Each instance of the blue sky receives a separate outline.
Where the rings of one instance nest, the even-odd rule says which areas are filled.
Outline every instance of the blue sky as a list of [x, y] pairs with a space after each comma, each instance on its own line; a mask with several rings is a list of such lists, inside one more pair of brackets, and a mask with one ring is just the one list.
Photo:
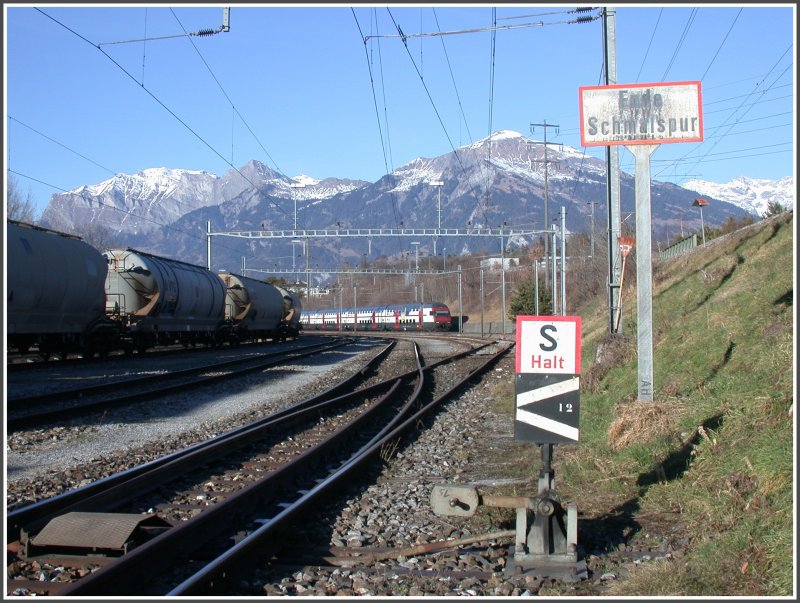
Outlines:
[[[30, 195], [41, 210], [55, 193], [153, 167], [184, 168], [221, 174], [254, 158], [290, 177], [303, 174], [319, 179], [332, 176], [373, 181], [417, 157], [435, 157], [505, 128], [541, 141], [544, 129], [530, 124], [549, 123], [548, 140], [580, 148], [579, 87], [602, 84], [602, 19], [570, 24], [577, 18], [597, 16], [601, 11], [572, 12], [578, 5], [557, 4], [313, 6], [230, 5], [230, 31], [200, 37], [183, 34], [220, 28], [225, 5], [125, 5], [89, 6], [5, 4], [5, 160], [22, 193]], [[788, 4], [616, 5], [617, 81], [623, 83], [702, 81], [705, 142], [662, 144], [652, 156], [652, 179], [682, 183], [695, 178], [725, 183], [739, 176], [767, 179], [795, 176], [795, 6]], [[633, 155], [621, 149], [621, 168], [633, 174]], [[602, 158], [603, 148], [592, 147], [586, 153]]]

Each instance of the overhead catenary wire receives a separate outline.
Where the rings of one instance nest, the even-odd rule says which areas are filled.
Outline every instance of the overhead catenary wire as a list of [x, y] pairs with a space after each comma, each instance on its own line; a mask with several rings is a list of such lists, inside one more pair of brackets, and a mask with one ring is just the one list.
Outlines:
[[685, 41], [689, 30], [695, 19], [698, 9], [693, 7], [684, 29], [666, 69], [661, 78], [662, 82], [667, 80], [668, 73], [669, 73]]
[[641, 64], [638, 72], [635, 81], [638, 82], [643, 68], [650, 51], [655, 35], [658, 30], [658, 26], [660, 22], [662, 14], [663, 14], [663, 6], [659, 12], [658, 17], [652, 31], [650, 39]]
[[[410, 52], [406, 43], [404, 41], [404, 46], [409, 57], [420, 80], [437, 118], [451, 147], [455, 158], [462, 172], [466, 175], [466, 169], [460, 157], [444, 124], [440, 113], [432, 97], [428, 87], [421, 75], [414, 59]], [[387, 6], [387, 11], [398, 32], [402, 32], [402, 30], [392, 14], [390, 9]], [[481, 203], [476, 194], [478, 206]], [[470, 192], [474, 195], [474, 186]]]
[[705, 79], [705, 77], [719, 54], [726, 41], [738, 19], [742, 12], [743, 8], [740, 8], [735, 17], [728, 30], [716, 51], [704, 73], [700, 78], [701, 81]]
[[[259, 188], [251, 180], [218, 151], [162, 101], [151, 91], [140, 82], [127, 70], [112, 57], [96, 44], [63, 23], [37, 7], [33, 8], [57, 24], [88, 44], [94, 47], [134, 82], [173, 117], [227, 165], [232, 168], [255, 189]], [[290, 214], [286, 210], [269, 199], [269, 203], [281, 212], [288, 216]]]
[[[365, 56], [369, 73], [373, 102], [375, 109], [385, 168], [387, 175], [393, 172], [393, 168], [390, 170], [387, 152], [388, 141], [384, 140], [383, 132], [375, 87], [375, 82], [369, 53], [366, 43], [364, 45]], [[399, 226], [401, 222], [398, 217], [394, 191], [390, 189], [389, 193], [395, 225]], [[351, 6], [351, 11], [360, 35], [363, 40], [364, 38], [363, 31], [353, 8]], [[384, 113], [386, 117], [386, 121], [387, 139], [389, 134], [388, 123], [388, 116], [385, 101], [386, 96], [384, 90]], [[402, 246], [398, 238], [398, 247]], [[378, 51], [380, 63], [380, 46]], [[375, 21], [375, 27], [377, 27], [377, 18]], [[383, 76], [381, 80], [383, 83]]]
[[[115, 171], [98, 163], [92, 159], [40, 131], [8, 114], [8, 119], [19, 124], [24, 127], [86, 161], [116, 176], [122, 173], [120, 170]], [[26, 178], [40, 183], [60, 191], [67, 193], [71, 192], [60, 187], [54, 186], [27, 176], [19, 174]], [[188, 205], [188, 203], [179, 199], [173, 199], [174, 203], [181, 205]]]
[[[236, 114], [245, 126], [275, 167], [276, 171], [283, 173], [275, 161], [254, 132], [248, 123], [237, 108], [202, 54], [187, 32], [187, 36], [189, 41], [210, 74]], [[185, 28], [172, 8], [169, 9], [184, 32]]]
[[[391, 141], [388, 135], [388, 118], [386, 122], [387, 128], [386, 135], [387, 139], [388, 151], [391, 153], [392, 148], [391, 143]], [[427, 59], [428, 69], [429, 73], [425, 74], [430, 82], [430, 67], [431, 63], [430, 52], [429, 52], [427, 57], [424, 57]], [[723, 136], [724, 130], [723, 126], [719, 126], [718, 132], [717, 136]], [[704, 63], [701, 58], [701, 60], [697, 62], [701, 64], [699, 66], [701, 69], [704, 65], [705, 67]], [[713, 58], [710, 64], [708, 64], [709, 69], [714, 64], [714, 60]], [[388, 112], [387, 111], [386, 106], [386, 102], [383, 103], [384, 107], [384, 113]], [[440, 37], [440, 41], [441, 39], [444, 46], [445, 39], [444, 37]], [[694, 33], [696, 36], [697, 34], [697, 30], [700, 28], [695, 28]], [[717, 48], [717, 54], [719, 54], [724, 57], [724, 54], [721, 54]], [[376, 44], [375, 48], [378, 49], [380, 48], [379, 44]], [[710, 55], [708, 55], [704, 57], [707, 61]], [[707, 50], [711, 51], [715, 48], [711, 47]], [[387, 87], [391, 84], [391, 80], [387, 83]], [[226, 154], [229, 152], [225, 148], [224, 153]], [[730, 131], [729, 135], [733, 135], [735, 133], [731, 132]], [[709, 144], [713, 141], [712, 140], [708, 140], [708, 144]], [[496, 32], [496, 30], [492, 32], [493, 36]], [[524, 34], [527, 36], [533, 35], [531, 34]], [[386, 98], [386, 97], [385, 93], [384, 96], [384, 102]], [[491, 145], [490, 147], [490, 153], [492, 152]], [[461, 150], [459, 148], [459, 154], [461, 154]], [[736, 124], [740, 123], [738, 119]], [[446, 114], [444, 114], [444, 117], [447, 118]], [[499, 103], [496, 107], [500, 107]], [[706, 114], [710, 113], [707, 110]], [[491, 127], [490, 129], [490, 136], [491, 134]], [[384, 146], [384, 153], [385, 151], [386, 150]], [[710, 105], [713, 103], [707, 103]], [[450, 126], [451, 128], [451, 132], [452, 130], [452, 126]], [[495, 154], [496, 152], [496, 146], [495, 148]], [[716, 53], [714, 56], [717, 57]], [[716, 102], [721, 102], [719, 101], [713, 101]], [[385, 154], [384, 156], [384, 161], [385, 159]], [[430, 23], [427, 24], [430, 26]], [[364, 37], [362, 34], [362, 38]], [[465, 118], [465, 122], [466, 124], [466, 120]], [[232, 161], [232, 157], [231, 155], [231, 159]], [[387, 172], [389, 171], [391, 170], [387, 170]], [[224, 145], [223, 147], [220, 148], [224, 148]], [[386, 49], [386, 47], [383, 48]], [[428, 50], [428, 48], [425, 49]], [[450, 125], [449, 122], [448, 125]], [[654, 16], [656, 15], [651, 15]], [[418, 58], [420, 57], [415, 57]], [[420, 71], [421, 73], [421, 68]], [[707, 71], [708, 73], [708, 68]], [[143, 77], [142, 80], [144, 79]], [[709, 138], [708, 136], [707, 139]]]
[[[116, 41], [97, 43], [98, 47], [103, 46], [152, 41], [185, 37], [206, 37], [220, 33], [229, 31], [228, 17], [230, 8], [223, 8], [223, 22], [218, 29], [207, 28], [194, 32], [186, 32], [184, 28], [184, 34], [173, 34], [155, 37], [147, 37], [146, 32], [146, 16], [145, 19], [145, 37], [142, 38]], [[145, 11], [148, 9], [145, 6]]]
[[[472, 142], [472, 137], [463, 107], [457, 84], [456, 83], [455, 78], [450, 60], [446, 47], [444, 37], [440, 37], [443, 51], [456, 96], [459, 109], [460, 115], [464, 122], [465, 127], [467, 130], [468, 139]], [[438, 17], [435, 7], [432, 9], [437, 28], [440, 28]]]
[[552, 22], [547, 22], [541, 21], [515, 25], [495, 25], [488, 27], [483, 27], [446, 31], [424, 32], [413, 34], [407, 34], [398, 28], [398, 34], [387, 34], [365, 37], [364, 42], [373, 37], [394, 38], [400, 38], [406, 46], [408, 38], [436, 37], [441, 36], [458, 35], [496, 31], [522, 29], [526, 28], [556, 25], [572, 24], [578, 22], [587, 22], [593, 20], [599, 19], [599, 15], [588, 17], [581, 17], [575, 20]]
[[21, 121], [10, 115], [7, 115], [8, 119], [17, 123], [41, 136], [59, 146], [78, 156], [92, 164], [114, 175], [119, 173], [100, 164], [60, 142], [54, 139], [29, 125]]
[[[752, 108], [756, 103], [747, 104], [747, 100], [756, 93], [756, 89], [767, 79], [778, 66], [792, 47], [791, 44], [781, 55], [767, 73], [751, 92], [742, 101], [737, 108], [732, 111], [720, 127], [727, 125], [730, 120], [734, 118], [741, 108], [747, 106], [747, 109], [735, 119], [732, 123], [728, 125], [728, 130], [723, 134], [715, 138], [715, 141], [705, 154], [696, 159], [690, 170], [698, 165], [726, 136], [731, 130]], [[773, 80], [772, 84], [760, 92], [759, 99], [771, 89], [783, 75], [789, 71], [793, 64], [791, 63]], [[703, 142], [697, 147], [688, 152], [680, 159], [681, 161], [690, 157], [696, 151], [702, 148]]]

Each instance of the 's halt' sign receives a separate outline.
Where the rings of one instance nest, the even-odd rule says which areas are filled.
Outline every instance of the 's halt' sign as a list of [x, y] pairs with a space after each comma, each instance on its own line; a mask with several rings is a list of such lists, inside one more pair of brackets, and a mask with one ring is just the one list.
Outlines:
[[576, 443], [579, 438], [579, 394], [581, 317], [575, 316], [518, 316], [516, 334], [516, 398], [515, 439], [543, 444]]

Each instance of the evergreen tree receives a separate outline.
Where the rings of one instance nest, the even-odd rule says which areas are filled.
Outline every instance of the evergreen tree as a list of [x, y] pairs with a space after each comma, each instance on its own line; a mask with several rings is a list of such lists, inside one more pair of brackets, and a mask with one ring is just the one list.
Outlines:
[[[510, 318], [514, 319], [519, 315], [535, 315], [534, 282], [534, 278], [530, 276], [523, 277], [512, 292], [509, 311]], [[544, 279], [540, 277], [538, 290], [539, 300], [539, 315], [548, 315], [552, 314], [552, 298], [550, 290], [544, 283]]]

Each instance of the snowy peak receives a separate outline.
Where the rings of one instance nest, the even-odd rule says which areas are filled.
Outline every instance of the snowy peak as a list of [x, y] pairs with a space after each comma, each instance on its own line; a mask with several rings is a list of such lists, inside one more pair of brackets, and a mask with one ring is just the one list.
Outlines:
[[404, 192], [421, 185], [426, 185], [432, 181], [452, 179], [465, 170], [478, 174], [485, 180], [488, 166], [495, 171], [511, 174], [533, 183], [544, 183], [544, 163], [550, 163], [549, 178], [553, 180], [571, 179], [576, 171], [583, 177], [590, 173], [605, 174], [604, 163], [580, 150], [564, 145], [548, 143], [546, 150], [543, 142], [532, 140], [513, 130], [499, 130], [476, 142], [459, 147], [455, 151], [433, 158], [419, 157], [395, 170], [391, 175], [394, 192]]
[[79, 195], [86, 194], [92, 196], [99, 196], [113, 188], [124, 190], [137, 190], [146, 195], [158, 194], [163, 195], [168, 195], [186, 178], [198, 177], [216, 179], [215, 175], [201, 171], [158, 167], [160, 168], [146, 168], [134, 174], [126, 174], [120, 173], [109, 179], [98, 184], [82, 186], [66, 193]]
[[524, 138], [521, 133], [511, 130], [499, 130], [482, 139], [479, 140], [469, 145], [466, 145], [460, 148], [479, 148], [489, 143], [497, 142], [503, 140], [512, 140]]
[[301, 174], [292, 178], [292, 185], [294, 186], [295, 184], [301, 187], [308, 186], [313, 186], [319, 183], [320, 181], [304, 174]]
[[763, 216], [767, 210], [769, 203], [776, 202], [785, 208], [793, 210], [796, 196], [796, 191], [793, 177], [785, 177], [779, 180], [756, 179], [745, 177], [740, 177], [723, 184], [699, 180], [692, 180], [684, 184], [683, 188], [695, 191], [702, 195], [731, 203], [755, 215]]
[[307, 175], [301, 174], [280, 183], [280, 192], [276, 191], [279, 196], [287, 196], [301, 200], [314, 200], [327, 199], [338, 194], [352, 191], [367, 185], [367, 182], [356, 180], [333, 178], [327, 178], [319, 180]]

